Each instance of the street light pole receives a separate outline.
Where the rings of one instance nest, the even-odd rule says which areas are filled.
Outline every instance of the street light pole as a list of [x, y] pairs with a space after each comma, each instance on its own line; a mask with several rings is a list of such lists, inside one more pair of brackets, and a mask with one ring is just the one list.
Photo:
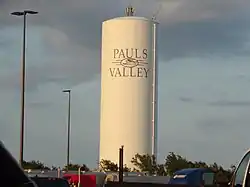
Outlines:
[[21, 72], [21, 112], [21, 117], [20, 121], [21, 125], [20, 130], [20, 155], [19, 162], [21, 166], [22, 166], [24, 159], [23, 160], [24, 150], [24, 137], [25, 119], [25, 87], [26, 67], [25, 69], [26, 64], [25, 59], [26, 61], [26, 16], [29, 14], [38, 14], [38, 12], [27, 10], [19, 12], [12, 12], [11, 15], [16, 16], [23, 16], [23, 40], [22, 53]]
[[68, 93], [68, 117], [67, 132], [67, 164], [66, 162], [67, 166], [67, 171], [69, 167], [69, 163], [70, 149], [70, 126], [71, 122], [70, 124], [71, 120], [71, 90], [69, 89], [65, 90], [63, 90], [64, 93]]

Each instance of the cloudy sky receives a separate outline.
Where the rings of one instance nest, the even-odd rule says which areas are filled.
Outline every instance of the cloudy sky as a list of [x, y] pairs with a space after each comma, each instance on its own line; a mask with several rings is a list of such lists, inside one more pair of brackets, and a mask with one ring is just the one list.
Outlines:
[[33, 159], [40, 160], [50, 165], [64, 165], [66, 157], [67, 95], [62, 93], [62, 88], [72, 88], [72, 134], [71, 161], [75, 163], [85, 163], [95, 168], [98, 157], [99, 131], [100, 79], [100, 53], [101, 21], [123, 15], [124, 9], [129, 3], [133, 4], [137, 11], [137, 15], [150, 17], [161, 7], [158, 19], [160, 23], [159, 80], [159, 154], [160, 161], [171, 151], [176, 152], [193, 160], [203, 160], [211, 163], [216, 162], [227, 167], [231, 164], [235, 164], [249, 146], [250, 98], [250, 11], [250, 1], [244, 0], [114, 0], [0, 0], [0, 138], [11, 152], [18, 158], [20, 121], [20, 88], [19, 84], [22, 37], [22, 19], [8, 15], [12, 11], [30, 9], [39, 11], [39, 15], [28, 17], [27, 65], [26, 117], [25, 160]]

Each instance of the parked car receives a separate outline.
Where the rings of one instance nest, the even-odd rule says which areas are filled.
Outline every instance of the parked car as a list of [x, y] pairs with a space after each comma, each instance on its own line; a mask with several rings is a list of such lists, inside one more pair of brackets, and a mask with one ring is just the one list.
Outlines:
[[17, 162], [5, 147], [1, 141], [0, 143], [0, 164], [1, 166], [0, 173], [2, 183], [3, 181], [7, 183], [8, 184], [4, 186], [19, 187], [36, 187], [36, 185], [24, 172]]
[[250, 150], [248, 150], [244, 155], [236, 168], [236, 169], [234, 173], [231, 182], [229, 184], [230, 187], [249, 187], [250, 185]]
[[186, 185], [196, 187], [207, 186], [211, 186], [215, 184], [215, 182], [214, 178], [215, 174], [212, 170], [205, 168], [186, 168], [188, 169], [183, 169], [176, 171], [171, 179], [170, 178], [169, 184], [180, 185]]

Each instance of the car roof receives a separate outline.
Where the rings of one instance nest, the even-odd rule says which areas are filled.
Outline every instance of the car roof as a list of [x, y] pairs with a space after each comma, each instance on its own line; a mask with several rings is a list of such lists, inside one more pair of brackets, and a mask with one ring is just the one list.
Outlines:
[[178, 171], [175, 172], [175, 174], [186, 174], [186, 175], [197, 171], [204, 172], [214, 172], [212, 170], [205, 168], [189, 168], [185, 169], [182, 169]]
[[67, 182], [67, 180], [63, 178], [51, 177], [41, 176], [43, 177], [35, 176], [34, 177], [30, 177], [30, 179], [36, 182], [36, 181], [43, 180], [49, 180], [52, 181], [50, 180], [55, 181], [63, 181]]
[[28, 174], [28, 177], [33, 178], [31, 177], [45, 178], [50, 178], [48, 177], [53, 178], [49, 176], [44, 174]]

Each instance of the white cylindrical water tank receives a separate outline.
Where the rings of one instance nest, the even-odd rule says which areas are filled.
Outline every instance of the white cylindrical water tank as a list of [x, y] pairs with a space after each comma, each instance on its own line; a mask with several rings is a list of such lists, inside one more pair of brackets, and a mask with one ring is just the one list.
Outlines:
[[100, 131], [100, 150], [99, 154], [100, 160], [105, 159], [118, 163], [119, 159], [119, 149], [123, 144], [124, 148], [124, 164], [130, 167], [132, 166], [131, 161], [135, 154], [152, 154], [153, 139], [154, 139], [152, 122], [154, 113], [153, 109], [154, 81], [154, 61], [155, 57], [154, 42], [154, 21], [140, 17], [121, 17], [102, 22], [102, 53], [101, 76], [101, 108]]

